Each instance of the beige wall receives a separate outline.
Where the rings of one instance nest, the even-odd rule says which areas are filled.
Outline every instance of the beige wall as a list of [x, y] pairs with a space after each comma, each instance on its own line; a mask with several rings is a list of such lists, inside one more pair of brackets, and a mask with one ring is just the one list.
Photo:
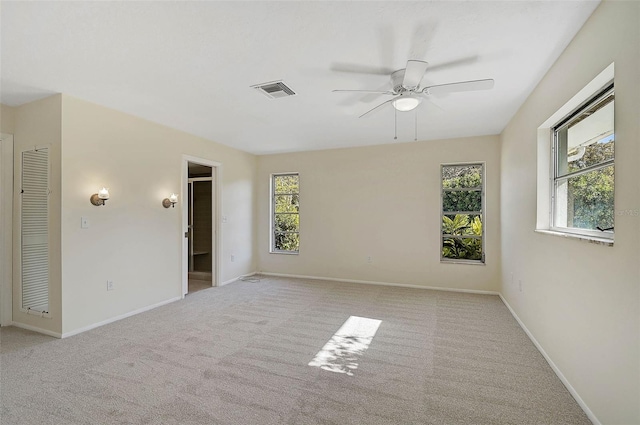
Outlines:
[[[97, 323], [181, 296], [182, 244], [182, 206], [166, 209], [161, 206], [161, 200], [174, 191], [183, 199], [187, 195], [181, 192], [182, 158], [184, 154], [222, 163], [222, 214], [228, 218], [222, 229], [222, 282], [256, 270], [256, 261], [252, 252], [255, 244], [254, 187], [256, 157], [219, 144], [65, 95], [63, 99], [63, 215], [62, 224], [64, 334], [70, 333]], [[96, 207], [90, 204], [89, 197], [104, 185], [109, 188], [111, 197], [106, 206]], [[114, 280], [115, 290], [106, 292], [106, 280]], [[81, 217], [89, 218], [89, 229], [81, 229]], [[229, 262], [232, 251], [235, 255], [235, 262]]]
[[[37, 328], [54, 335], [68, 334], [181, 296], [182, 244], [182, 204], [168, 210], [161, 206], [161, 200], [173, 192], [186, 196], [182, 191], [183, 154], [221, 163], [222, 188], [221, 213], [227, 218], [221, 229], [221, 283], [256, 270], [255, 245], [256, 233], [255, 176], [258, 161], [255, 156], [122, 113], [64, 95], [54, 96], [14, 108], [2, 106], [2, 132], [14, 134], [14, 169], [19, 170], [20, 151], [38, 145], [51, 144], [50, 253], [50, 319], [26, 314], [19, 310], [19, 286], [13, 289], [13, 321], [28, 327]], [[110, 187], [111, 197], [104, 208], [90, 205], [89, 196], [103, 186]], [[18, 284], [19, 256], [14, 253], [14, 286]], [[90, 224], [88, 229], [80, 229], [81, 216], [87, 218]], [[114, 280], [115, 290], [106, 292], [106, 280]], [[14, 229], [16, 224], [18, 197], [14, 195]], [[14, 249], [17, 249], [18, 233], [14, 232]], [[236, 261], [229, 261], [233, 252]]]
[[[497, 291], [500, 259], [499, 226], [499, 168], [500, 146], [498, 136], [481, 137], [263, 156], [259, 157], [258, 187], [259, 224], [258, 253], [260, 270], [264, 272], [484, 291]], [[487, 190], [486, 199], [486, 265], [441, 264], [440, 259], [440, 163], [486, 161]], [[301, 238], [299, 255], [269, 254], [269, 191], [270, 173], [300, 172], [300, 224]], [[368, 256], [372, 257], [373, 263], [365, 262]]]
[[[640, 139], [638, 129], [640, 105], [640, 37], [639, 32], [640, 2], [606, 2], [602, 3], [514, 117], [502, 135], [502, 247], [503, 259], [501, 291], [506, 299], [595, 417], [603, 424], [625, 424], [640, 423], [640, 307], [640, 216]], [[536, 128], [612, 62], [615, 62], [616, 120], [615, 245], [609, 247], [534, 232], [536, 221]], [[519, 279], [523, 285], [522, 292], [517, 288]]]
[[[20, 163], [22, 151], [31, 149], [35, 146], [49, 145], [50, 170], [49, 225], [49, 307], [50, 319], [27, 314], [21, 311], [20, 300], [20, 278], [19, 231], [13, 231], [14, 245], [13, 292], [13, 321], [24, 325], [38, 328], [59, 335], [62, 331], [61, 274], [61, 170], [60, 166], [61, 150], [61, 133], [62, 99], [61, 95], [56, 95], [15, 108], [14, 129], [14, 175], [20, 176]], [[18, 177], [14, 181], [14, 213], [13, 217], [14, 229], [18, 229], [20, 181]]]
[[2, 104], [0, 104], [0, 132], [8, 134], [14, 134], [15, 122], [15, 108]]
[[13, 240], [12, 231], [13, 227], [12, 218], [12, 202], [6, 202], [12, 199], [13, 187], [13, 138], [4, 135], [12, 135], [14, 131], [15, 110], [11, 107], [0, 104], [0, 132], [3, 136], [0, 145], [0, 325], [9, 325], [12, 321], [12, 280], [13, 260], [12, 250]]

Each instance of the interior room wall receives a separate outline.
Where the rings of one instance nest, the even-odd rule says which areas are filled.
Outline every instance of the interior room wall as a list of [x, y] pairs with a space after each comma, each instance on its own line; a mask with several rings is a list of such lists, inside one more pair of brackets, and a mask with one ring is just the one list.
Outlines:
[[14, 108], [0, 104], [0, 132], [3, 136], [0, 148], [0, 260], [0, 325], [5, 326], [11, 324], [12, 318], [12, 229], [12, 202], [10, 202], [13, 191], [13, 137], [5, 137], [13, 134], [15, 113]]
[[[188, 155], [222, 163], [222, 211], [227, 220], [222, 226], [222, 283], [256, 270], [256, 260], [253, 256], [255, 232], [253, 211], [255, 174], [257, 166], [255, 156], [117, 111], [63, 95], [63, 209], [62, 228], [64, 333], [68, 334], [121, 315], [181, 297], [182, 247], [181, 201], [172, 208], [164, 209], [160, 202], [173, 192], [186, 197], [181, 191], [182, 155]], [[89, 196], [104, 186], [109, 188], [110, 198], [105, 206], [95, 207], [89, 201]], [[88, 219], [89, 228], [81, 228], [81, 217]], [[107, 280], [113, 280], [115, 290], [107, 291]], [[235, 263], [230, 261], [231, 252], [235, 254]]]
[[19, 276], [20, 262], [19, 241], [20, 235], [18, 223], [19, 211], [19, 179], [14, 179], [13, 216], [14, 227], [13, 238], [13, 288], [13, 322], [26, 327], [32, 327], [57, 336], [62, 332], [61, 269], [61, 170], [60, 166], [61, 150], [61, 134], [62, 99], [61, 95], [55, 95], [23, 105], [15, 108], [14, 127], [14, 175], [19, 175], [21, 169], [20, 164], [22, 151], [38, 146], [49, 145], [50, 172], [49, 183], [50, 188], [49, 205], [49, 308], [50, 318], [31, 315], [21, 311], [20, 300], [20, 281]]
[[[265, 272], [386, 283], [497, 292], [500, 260], [499, 176], [500, 144], [497, 136], [467, 138], [260, 156], [258, 160], [258, 220], [259, 232], [258, 245], [259, 269]], [[486, 265], [445, 264], [440, 262], [440, 163], [486, 162]], [[270, 254], [270, 174], [284, 172], [300, 172], [300, 255]]]
[[0, 132], [8, 134], [14, 134], [15, 122], [15, 108], [2, 104], [0, 104]]
[[[623, 424], [640, 423], [640, 353], [639, 349], [640, 323], [640, 166], [640, 141], [638, 128], [640, 104], [640, 32], [640, 3], [604, 1], [594, 13], [517, 113], [502, 134], [501, 182], [502, 254], [502, 293], [509, 304], [591, 412], [592, 418], [604, 424]], [[615, 211], [615, 244], [611, 247], [534, 232], [536, 224], [536, 129], [613, 61], [615, 64]]]

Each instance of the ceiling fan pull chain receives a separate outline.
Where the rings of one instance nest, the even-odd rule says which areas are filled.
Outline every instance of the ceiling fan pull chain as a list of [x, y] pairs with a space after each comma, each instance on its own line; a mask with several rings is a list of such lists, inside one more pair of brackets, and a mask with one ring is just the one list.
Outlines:
[[397, 109], [394, 108], [394, 140], [397, 140]]

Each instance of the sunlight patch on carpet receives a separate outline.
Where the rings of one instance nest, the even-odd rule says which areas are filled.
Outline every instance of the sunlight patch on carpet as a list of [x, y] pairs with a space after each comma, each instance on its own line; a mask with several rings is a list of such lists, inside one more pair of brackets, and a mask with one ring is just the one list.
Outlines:
[[355, 316], [350, 316], [340, 328], [316, 355], [312, 361], [307, 365], [321, 368], [330, 372], [343, 373], [353, 377], [353, 372], [358, 366], [359, 359], [364, 353], [372, 341], [381, 323], [381, 320], [366, 318]]

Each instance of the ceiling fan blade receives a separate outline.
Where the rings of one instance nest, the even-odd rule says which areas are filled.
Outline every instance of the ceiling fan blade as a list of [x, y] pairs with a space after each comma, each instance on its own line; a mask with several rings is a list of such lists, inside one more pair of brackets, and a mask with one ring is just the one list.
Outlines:
[[426, 94], [441, 94], [457, 92], [472, 91], [493, 89], [494, 83], [494, 79], [484, 79], [482, 80], [476, 80], [452, 83], [431, 86], [423, 88], [422, 92]]
[[419, 94], [422, 99], [429, 103], [437, 108], [442, 111], [445, 111], [445, 109], [436, 102], [433, 97], [428, 96], [426, 93], [419, 92], [416, 94]]
[[435, 64], [431, 64], [429, 67], [429, 71], [430, 73], [434, 71], [443, 70], [459, 66], [472, 64], [478, 61], [478, 56], [476, 55], [466, 57], [446, 62]]
[[361, 118], [370, 113], [387, 104], [391, 102], [397, 98], [393, 98], [393, 99], [388, 100], [378, 105], [371, 109], [359, 116], [359, 118]]
[[335, 89], [337, 90], [332, 90], [332, 92], [353, 92], [370, 93], [381, 94], [394, 95], [395, 93], [391, 91], [368, 90], [361, 90], [341, 89]]
[[[376, 102], [381, 96], [385, 96], [389, 93], [382, 94], [378, 93], [363, 93], [361, 97], [358, 99], [360, 102], [370, 104], [368, 103]], [[386, 81], [383, 85], [376, 87], [376, 90], [381, 91], [388, 91], [394, 94], [398, 94], [389, 89], [389, 83]], [[354, 96], [358, 96], [358, 93], [355, 93]]]
[[330, 69], [333, 71], [351, 73], [365, 74], [382, 75], [390, 75], [394, 70], [390, 68], [380, 67], [376, 67], [364, 65], [349, 63], [335, 62], [331, 64]]
[[413, 89], [418, 87], [423, 77], [429, 63], [423, 61], [415, 60], [408, 60], [404, 75], [404, 78], [402, 84], [405, 88], [409, 89]]

